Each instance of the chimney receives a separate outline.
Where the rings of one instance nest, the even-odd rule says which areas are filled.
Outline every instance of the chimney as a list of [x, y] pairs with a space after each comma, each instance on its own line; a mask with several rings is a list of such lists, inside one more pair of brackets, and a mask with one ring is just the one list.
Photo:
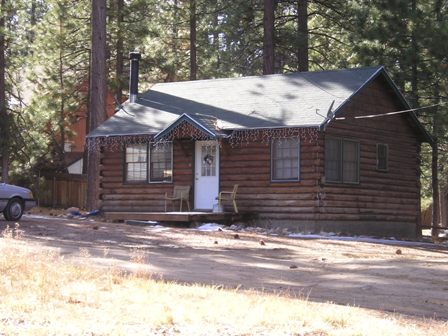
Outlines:
[[138, 94], [138, 85], [139, 65], [139, 61], [142, 55], [138, 52], [130, 52], [129, 56], [130, 62], [130, 71], [129, 92], [129, 102], [134, 104], [137, 100]]

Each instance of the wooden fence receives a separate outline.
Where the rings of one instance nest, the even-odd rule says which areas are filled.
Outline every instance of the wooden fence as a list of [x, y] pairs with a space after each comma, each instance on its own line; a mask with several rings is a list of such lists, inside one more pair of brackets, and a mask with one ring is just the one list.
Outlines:
[[57, 208], [65, 208], [72, 207], [85, 208], [86, 204], [86, 200], [87, 182], [86, 175], [70, 174], [56, 174], [58, 175], [44, 177], [36, 191], [36, 197], [39, 206], [43, 206]]

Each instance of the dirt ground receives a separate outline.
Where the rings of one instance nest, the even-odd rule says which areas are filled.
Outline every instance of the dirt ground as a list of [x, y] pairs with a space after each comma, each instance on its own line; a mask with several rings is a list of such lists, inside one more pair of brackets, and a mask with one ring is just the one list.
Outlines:
[[[237, 239], [234, 231], [203, 232], [186, 228], [148, 227], [84, 220], [76, 220], [47, 216], [25, 215], [20, 222], [21, 239], [15, 240], [0, 239], [0, 247], [11, 243], [27, 249], [55, 249], [67, 259], [133, 270], [143, 267], [156, 277], [183, 283], [197, 283], [243, 289], [254, 289], [296, 296], [319, 302], [331, 302], [415, 316], [448, 319], [448, 246], [428, 243], [414, 243], [394, 241], [387, 242], [380, 240], [375, 242], [347, 241], [335, 239], [313, 239], [280, 237], [239, 231]], [[0, 231], [13, 224], [0, 217]]]

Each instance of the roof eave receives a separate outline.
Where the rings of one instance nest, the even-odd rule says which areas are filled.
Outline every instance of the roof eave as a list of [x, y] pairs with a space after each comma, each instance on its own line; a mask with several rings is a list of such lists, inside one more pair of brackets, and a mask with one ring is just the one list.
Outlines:
[[163, 136], [169, 132], [181, 123], [186, 119], [189, 123], [196, 127], [205, 133], [210, 136], [211, 139], [215, 140], [217, 136], [216, 135], [216, 134], [211, 131], [206, 127], [184, 112], [181, 116], [180, 116], [174, 121], [154, 136], [154, 139], [156, 142], [163, 138]]

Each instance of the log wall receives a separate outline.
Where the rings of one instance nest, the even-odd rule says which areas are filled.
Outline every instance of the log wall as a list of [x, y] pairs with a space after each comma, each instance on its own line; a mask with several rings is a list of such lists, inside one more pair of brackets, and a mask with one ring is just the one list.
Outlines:
[[313, 220], [318, 204], [316, 200], [318, 175], [317, 162], [317, 154], [318, 148], [316, 142], [312, 143], [301, 140], [300, 145], [300, 180], [292, 182], [272, 182], [270, 167], [270, 145], [262, 143], [253, 143], [238, 145], [232, 148], [228, 144], [224, 144], [221, 154], [221, 190], [232, 190], [233, 184], [239, 184], [237, 199], [238, 206], [241, 211], [255, 213], [261, 218], [273, 220]]
[[[193, 180], [194, 141], [175, 141], [173, 148], [173, 166], [174, 168], [173, 183], [124, 183], [124, 153], [121, 151], [104, 151], [102, 155], [101, 164], [101, 180], [100, 184], [101, 192], [101, 208], [103, 212], [112, 211], [116, 212], [125, 211], [134, 211], [149, 212], [164, 211], [164, 196], [166, 192], [171, 193], [175, 184], [192, 186]], [[193, 200], [192, 193], [189, 200]]]
[[[401, 230], [409, 230], [409, 235], [413, 235], [420, 220], [420, 200], [419, 161], [420, 143], [416, 136], [416, 131], [408, 115], [402, 114], [373, 118], [357, 119], [353, 117], [363, 115], [371, 115], [400, 110], [404, 108], [396, 99], [392, 91], [385, 90], [388, 86], [384, 83], [382, 78], [378, 78], [355, 96], [339, 116], [347, 119], [332, 121], [320, 139], [321, 145], [320, 150], [323, 158], [324, 149], [323, 145], [326, 136], [340, 137], [360, 141], [360, 177], [359, 184], [354, 185], [331, 183], [321, 183], [319, 190], [320, 204], [317, 219], [321, 221], [334, 221], [351, 222], [355, 224], [376, 226], [380, 223], [395, 226]], [[379, 143], [387, 144], [389, 149], [388, 160], [388, 171], [377, 171], [376, 166], [376, 145]], [[321, 160], [319, 169], [324, 176], [324, 160]]]

